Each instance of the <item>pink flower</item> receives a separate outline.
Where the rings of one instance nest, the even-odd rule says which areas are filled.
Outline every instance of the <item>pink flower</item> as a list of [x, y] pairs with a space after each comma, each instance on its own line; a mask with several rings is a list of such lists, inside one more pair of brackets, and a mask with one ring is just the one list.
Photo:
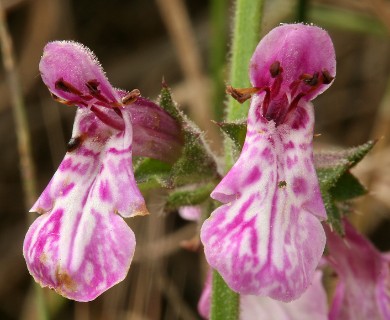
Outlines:
[[253, 88], [249, 90], [231, 89], [233, 95], [239, 99], [248, 97], [245, 92], [253, 92], [247, 123], [247, 133], [244, 146], [239, 159], [210, 196], [223, 203], [204, 224], [201, 231], [201, 239], [205, 248], [206, 259], [212, 268], [216, 269], [233, 290], [245, 295], [262, 295], [283, 301], [289, 301], [299, 298], [310, 285], [325, 246], [325, 235], [320, 220], [327, 219], [313, 162], [312, 147], [314, 112], [311, 100], [328, 88], [335, 75], [335, 53], [329, 34], [317, 27], [300, 24], [278, 26], [262, 39], [255, 51], [250, 64], [250, 76]]
[[132, 163], [132, 154], [171, 160], [180, 145], [180, 128], [168, 114], [155, 104], [139, 96], [137, 90], [130, 93], [114, 89], [108, 81], [101, 67], [92, 52], [78, 43], [62, 41], [49, 43], [45, 48], [39, 67], [43, 80], [56, 100], [66, 104], [79, 106], [76, 116], [71, 140], [68, 145], [68, 152], [48, 185], [30, 211], [42, 214], [30, 227], [25, 238], [23, 250], [29, 271], [36, 281], [42, 285], [53, 289], [65, 297], [79, 301], [91, 301], [103, 292], [124, 279], [128, 271], [135, 250], [135, 235], [121, 217], [130, 217], [149, 214], [134, 177]]
[[389, 256], [381, 253], [364, 237], [355, 230], [349, 222], [344, 220], [345, 236], [343, 238], [326, 226], [327, 244], [329, 251], [328, 261], [339, 277], [337, 286], [334, 295], [329, 316], [330, 320], [361, 320], [365, 319], [376, 320], [381, 320], [390, 319], [390, 294], [389, 290], [390, 282], [390, 276], [389, 272], [390, 262]]
[[[322, 285], [322, 272], [317, 270], [314, 275], [313, 282], [302, 296], [297, 300], [287, 303], [271, 299], [272, 298], [247, 295], [240, 295], [239, 320], [256, 320], [260, 319], [275, 320], [327, 320], [328, 309], [326, 293]], [[198, 304], [198, 308], [199, 312], [204, 319], [209, 319], [210, 311], [211, 289], [211, 273], [209, 273], [205, 286]]]

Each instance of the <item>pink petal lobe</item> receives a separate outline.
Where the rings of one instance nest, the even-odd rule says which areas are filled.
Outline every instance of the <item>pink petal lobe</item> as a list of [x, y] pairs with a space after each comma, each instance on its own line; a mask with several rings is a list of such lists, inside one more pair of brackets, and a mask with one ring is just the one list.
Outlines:
[[213, 212], [210, 218], [206, 220], [201, 230], [201, 239], [205, 248], [206, 259], [211, 266], [217, 270], [232, 289], [242, 294], [265, 295], [281, 301], [290, 301], [299, 298], [309, 286], [324, 249], [325, 235], [319, 219], [326, 219], [326, 214], [321, 197], [317, 178], [312, 159], [312, 142], [314, 119], [313, 108], [311, 104], [301, 102], [286, 123], [276, 126], [273, 121], [268, 121], [257, 112], [263, 98], [260, 94], [253, 97], [248, 117], [248, 128], [245, 143], [240, 157], [233, 167], [212, 193], [211, 197], [225, 203]]
[[339, 277], [339, 279], [333, 299], [329, 316], [329, 320], [353, 320], [368, 319], [379, 320], [390, 319], [390, 294], [388, 288], [390, 282], [389, 265], [389, 261], [385, 254], [380, 253], [369, 241], [356, 231], [350, 223], [344, 220], [345, 233], [345, 237], [341, 238], [337, 233], [331, 231], [327, 225], [325, 227], [329, 252], [328, 260], [330, 264], [334, 269]]
[[126, 277], [134, 252], [135, 242], [134, 234], [123, 220], [116, 213], [126, 217], [147, 214], [145, 203], [136, 184], [132, 170], [132, 131], [130, 113], [123, 112], [125, 131], [118, 131], [98, 120], [93, 112], [78, 108], [73, 133], [73, 143], [52, 179], [31, 210], [44, 214], [35, 221], [27, 233], [24, 244], [24, 255], [30, 272], [38, 283], [44, 286], [48, 286], [66, 297], [80, 301], [89, 301]]
[[108, 289], [124, 279], [127, 274], [135, 249], [135, 239], [134, 234], [121, 217], [112, 212], [97, 211], [92, 208], [87, 208], [91, 211], [86, 210], [74, 212], [68, 210], [58, 209], [52, 212], [41, 215], [30, 227], [24, 241], [23, 252], [30, 273], [41, 286], [50, 288], [67, 298], [83, 302], [92, 300]]
[[305, 99], [308, 101], [313, 99], [328, 88], [330, 84], [325, 79], [325, 83], [321, 82], [322, 72], [326, 70], [330, 77], [334, 79], [336, 72], [336, 66], [335, 53], [331, 39], [326, 31], [318, 27], [301, 24], [286, 24], [275, 28], [268, 33], [260, 42], [255, 51], [250, 63], [250, 78], [253, 86], [261, 88], [264, 87], [272, 87], [274, 80], [270, 72], [271, 65], [275, 62], [279, 62], [282, 69], [281, 76], [283, 80], [279, 92], [289, 92], [295, 84], [302, 80], [302, 75], [313, 75], [318, 73], [319, 83], [312, 86], [301, 84], [302, 90], [307, 93]]
[[297, 300], [287, 303], [271, 299], [267, 297], [260, 297], [248, 295], [241, 296], [240, 303], [240, 320], [255, 320], [259, 319], [276, 320], [328, 320], [328, 310], [326, 293], [322, 285], [322, 271], [316, 271], [314, 275], [313, 282], [302, 296]]

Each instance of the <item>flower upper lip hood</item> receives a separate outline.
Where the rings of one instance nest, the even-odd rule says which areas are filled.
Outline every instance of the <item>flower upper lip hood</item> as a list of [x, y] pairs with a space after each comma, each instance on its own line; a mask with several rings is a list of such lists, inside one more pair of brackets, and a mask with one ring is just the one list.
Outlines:
[[122, 218], [148, 214], [145, 202], [139, 190], [134, 177], [132, 162], [132, 155], [155, 157], [162, 160], [173, 161], [182, 144], [180, 127], [172, 117], [153, 102], [141, 97], [138, 90], [134, 90], [130, 93], [113, 88], [107, 79], [98, 61], [91, 51], [79, 43], [67, 41], [54, 41], [46, 46], [39, 66], [43, 81], [47, 85], [55, 100], [65, 104], [78, 106], [71, 139], [64, 159], [46, 188], [30, 210], [41, 214], [30, 227], [24, 240], [23, 253], [30, 273], [39, 284], [53, 289], [65, 297], [79, 301], [90, 301], [126, 277], [135, 249], [135, 237], [133, 232]]
[[173, 162], [180, 153], [183, 141], [180, 125], [164, 110], [151, 101], [140, 96], [140, 92], [136, 89], [131, 92], [113, 88], [109, 82], [95, 55], [86, 47], [78, 43], [70, 41], [56, 41], [46, 44], [39, 66], [42, 78], [55, 100], [68, 105], [75, 105], [89, 110], [104, 123], [112, 128], [120, 131], [124, 130], [123, 112], [130, 112], [133, 131], [133, 150], [134, 156], [150, 157], [169, 162]]
[[278, 26], [264, 37], [256, 48], [250, 63], [250, 77], [254, 88], [244, 90], [228, 88], [239, 99], [248, 97], [247, 92], [253, 94], [248, 115], [246, 139], [239, 159], [212, 193], [211, 197], [223, 203], [202, 226], [201, 237], [208, 263], [218, 271], [232, 289], [242, 294], [266, 295], [278, 300], [289, 301], [296, 299], [308, 288], [325, 246], [325, 235], [320, 220], [327, 219], [313, 162], [312, 144], [314, 121], [314, 111], [310, 100], [326, 89], [335, 76], [335, 55], [333, 45], [327, 33], [321, 28], [300, 24]]
[[295, 24], [297, 25], [283, 25], [272, 30], [258, 45], [250, 61], [250, 79], [253, 86], [259, 89], [259, 94], [265, 94], [260, 111], [265, 118], [275, 121], [276, 125], [283, 123], [288, 113], [294, 111], [300, 100], [310, 101], [328, 88], [334, 78], [336, 73], [335, 52], [331, 40], [325, 31], [317, 27]]

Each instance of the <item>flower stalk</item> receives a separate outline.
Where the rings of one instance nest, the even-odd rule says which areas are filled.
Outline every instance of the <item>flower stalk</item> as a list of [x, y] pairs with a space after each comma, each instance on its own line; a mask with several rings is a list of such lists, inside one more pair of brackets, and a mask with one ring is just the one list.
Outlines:
[[[259, 40], [260, 29], [263, 4], [263, 0], [237, 0], [235, 7], [235, 17], [232, 44], [232, 55], [230, 75], [230, 82], [232, 86], [239, 87], [249, 87], [249, 80], [247, 75], [249, 62], [255, 48]], [[222, 319], [233, 320], [238, 319], [239, 311], [239, 295], [231, 290], [224, 281], [217, 271], [213, 271], [211, 320], [218, 320]], [[240, 105], [235, 99], [231, 98], [229, 100], [226, 116], [228, 121], [239, 120], [245, 118], [248, 112], [249, 104]], [[232, 166], [233, 162], [231, 148], [231, 144], [225, 143], [225, 166], [227, 170]]]

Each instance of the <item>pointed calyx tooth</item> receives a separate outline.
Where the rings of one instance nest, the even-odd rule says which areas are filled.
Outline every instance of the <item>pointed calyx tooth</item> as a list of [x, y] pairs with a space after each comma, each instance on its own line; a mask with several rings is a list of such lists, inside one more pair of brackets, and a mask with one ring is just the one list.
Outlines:
[[276, 78], [283, 70], [284, 69], [280, 66], [280, 62], [279, 61], [275, 61], [271, 64], [270, 69], [270, 73], [272, 77], [272, 78]]
[[247, 100], [251, 98], [252, 94], [256, 93], [262, 89], [260, 88], [255, 87], [247, 88], [235, 88], [229, 85], [226, 88], [226, 93], [230, 95], [231, 96], [240, 103], [244, 103]]
[[127, 105], [135, 102], [139, 98], [141, 94], [139, 90], [137, 89], [132, 90], [132, 91], [122, 98], [122, 103], [125, 105]]

